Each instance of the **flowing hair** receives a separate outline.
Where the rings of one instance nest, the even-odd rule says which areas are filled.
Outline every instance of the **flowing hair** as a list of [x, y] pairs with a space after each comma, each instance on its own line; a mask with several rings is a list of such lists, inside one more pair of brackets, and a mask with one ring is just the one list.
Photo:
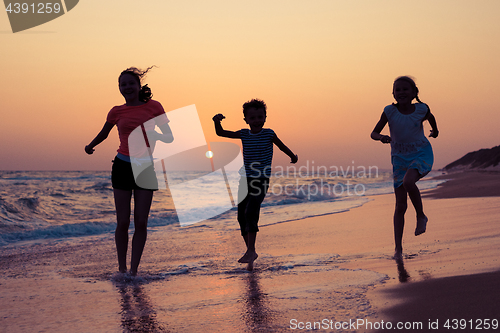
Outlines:
[[145, 76], [152, 68], [157, 66], [152, 65], [154, 66], [149, 67], [145, 70], [142, 70], [135, 67], [130, 67], [120, 73], [119, 79], [120, 81], [121, 76], [125, 74], [129, 74], [134, 76], [136, 79], [141, 89], [139, 92], [139, 100], [143, 102], [145, 102], [149, 101], [152, 97], [153, 96], [151, 90], [146, 83], [143, 87], [141, 82]]

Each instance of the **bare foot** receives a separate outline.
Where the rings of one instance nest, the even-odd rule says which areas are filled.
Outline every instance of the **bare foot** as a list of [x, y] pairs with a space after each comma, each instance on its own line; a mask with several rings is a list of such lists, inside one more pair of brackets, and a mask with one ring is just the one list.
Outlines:
[[428, 221], [428, 218], [425, 216], [421, 218], [417, 218], [417, 225], [415, 231], [415, 236], [425, 233], [426, 229], [426, 225]]
[[248, 263], [252, 262], [258, 258], [258, 256], [256, 252], [246, 252], [243, 257], [242, 257], [237, 261], [240, 263]]

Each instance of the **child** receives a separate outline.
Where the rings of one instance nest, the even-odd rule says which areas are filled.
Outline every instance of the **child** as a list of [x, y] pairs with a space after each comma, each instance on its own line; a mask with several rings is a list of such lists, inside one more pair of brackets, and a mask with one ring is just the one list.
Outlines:
[[[137, 185], [132, 168], [128, 142], [129, 136], [134, 129], [142, 125], [149, 120], [155, 118], [157, 123], [163, 134], [149, 132], [148, 139], [159, 140], [167, 143], [172, 142], [173, 138], [166, 115], [160, 103], [151, 99], [151, 91], [147, 85], [141, 86], [141, 79], [151, 68], [143, 71], [134, 67], [124, 70], [119, 77], [119, 90], [127, 103], [112, 108], [102, 129], [90, 144], [85, 147], [86, 154], [93, 154], [95, 147], [107, 138], [112, 128], [116, 125], [118, 129], [120, 142], [118, 153], [113, 162], [111, 178], [115, 202], [117, 221], [115, 236], [119, 267], [119, 271], [124, 274], [127, 270], [126, 261], [128, 242], [128, 231], [130, 223], [131, 203], [132, 193], [134, 197], [134, 221], [135, 229], [132, 241], [132, 250], [130, 274], [136, 276], [138, 268], [147, 237], [147, 222], [153, 195], [153, 190], [157, 185], [156, 176], [152, 166], [140, 174], [142, 180], [141, 184], [152, 184], [147, 188], [143, 188]], [[149, 157], [149, 153], [146, 149], [143, 154]], [[150, 142], [153, 147], [155, 142]]]
[[[253, 268], [253, 263], [258, 256], [255, 250], [256, 233], [259, 231], [258, 226], [260, 207], [268, 188], [271, 171], [271, 167], [273, 151], [273, 143], [281, 150], [291, 158], [291, 163], [296, 163], [298, 158], [277, 136], [273, 130], [269, 129], [263, 128], [267, 116], [266, 112], [267, 106], [262, 100], [254, 99], [243, 104], [244, 121], [249, 125], [250, 129], [243, 129], [234, 132], [222, 129], [221, 121], [225, 118], [222, 114], [217, 114], [213, 118], [217, 135], [229, 138], [237, 138], [242, 140], [244, 165], [245, 171], [241, 178], [239, 188], [238, 220], [247, 249], [246, 253], [237, 261], [241, 263], [248, 263], [247, 269], [251, 271]], [[242, 190], [248, 188], [248, 194]]]
[[[393, 95], [397, 103], [385, 107], [380, 119], [371, 134], [372, 139], [391, 144], [391, 161], [393, 165], [393, 172], [396, 203], [394, 216], [395, 260], [402, 260], [402, 241], [404, 225], [404, 217], [407, 207], [407, 193], [416, 211], [417, 219], [415, 234], [417, 236], [425, 232], [428, 219], [423, 212], [423, 207], [419, 189], [416, 185], [417, 181], [426, 175], [432, 169], [433, 161], [433, 150], [423, 131], [423, 121], [428, 120], [432, 129], [429, 136], [435, 139], [438, 135], [437, 123], [428, 106], [420, 101], [418, 97], [418, 89], [413, 79], [407, 76], [400, 76], [393, 83]], [[388, 122], [391, 136], [379, 134]], [[418, 104], [411, 104], [414, 99], [418, 100]]]

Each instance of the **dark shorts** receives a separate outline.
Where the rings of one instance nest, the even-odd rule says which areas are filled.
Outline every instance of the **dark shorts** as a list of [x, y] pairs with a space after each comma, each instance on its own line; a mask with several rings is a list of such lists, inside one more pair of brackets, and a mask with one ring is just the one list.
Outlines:
[[[241, 233], [243, 236], [250, 232], [259, 232], [258, 224], [260, 212], [260, 208], [269, 187], [269, 178], [248, 178], [242, 177], [240, 181], [240, 189], [238, 195], [238, 221], [240, 225]], [[244, 190], [248, 188], [248, 193]]]
[[[147, 168], [137, 177], [137, 183], [134, 176], [131, 163], [123, 160], [117, 157], [113, 161], [112, 171], [111, 176], [112, 187], [115, 189], [126, 190], [133, 190], [140, 189], [151, 190], [155, 191], [158, 190], [158, 185], [156, 176], [153, 165]], [[138, 182], [141, 186], [137, 186]]]

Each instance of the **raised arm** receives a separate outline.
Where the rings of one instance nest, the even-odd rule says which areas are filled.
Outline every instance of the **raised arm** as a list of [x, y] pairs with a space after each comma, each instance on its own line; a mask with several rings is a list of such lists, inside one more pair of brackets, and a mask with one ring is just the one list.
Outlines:
[[387, 143], [391, 142], [391, 137], [389, 136], [380, 134], [380, 133], [388, 122], [387, 116], [383, 112], [380, 118], [380, 119], [373, 130], [371, 134], [371, 137], [373, 140], [380, 141], [383, 143]]
[[298, 155], [294, 154], [277, 136], [276, 133], [273, 139], [273, 143], [282, 151], [291, 158], [291, 163], [296, 163], [298, 160]]
[[213, 118], [216, 134], [219, 136], [229, 138], [240, 138], [240, 132], [238, 131], [232, 131], [224, 130], [221, 124], [221, 121], [226, 118], [221, 114], [218, 114], [213, 117]]
[[101, 143], [103, 141], [107, 138], [114, 125], [108, 122], [106, 122], [101, 130], [98, 134], [92, 141], [89, 145], [85, 146], [85, 151], [87, 154], [91, 154], [95, 151], [94, 147]]

